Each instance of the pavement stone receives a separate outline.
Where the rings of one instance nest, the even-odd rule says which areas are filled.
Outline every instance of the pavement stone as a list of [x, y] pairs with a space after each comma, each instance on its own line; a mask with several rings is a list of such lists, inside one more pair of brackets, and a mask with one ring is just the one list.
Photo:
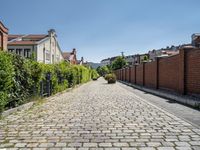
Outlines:
[[181, 119], [172, 114], [167, 112], [160, 108], [151, 104], [134, 93], [124, 88], [118, 84], [107, 84], [106, 81], [101, 78], [97, 81], [93, 81], [69, 92], [50, 97], [48, 100], [41, 104], [34, 107], [27, 111], [20, 111], [15, 114], [12, 114], [0, 120], [0, 149], [4, 148], [9, 149], [23, 149], [42, 150], [46, 149], [77, 150], [180, 150], [200, 150], [200, 129]]

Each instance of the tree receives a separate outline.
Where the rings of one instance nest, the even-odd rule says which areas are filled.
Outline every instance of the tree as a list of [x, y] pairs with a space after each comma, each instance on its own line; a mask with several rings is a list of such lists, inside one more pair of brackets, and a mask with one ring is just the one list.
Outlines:
[[127, 63], [124, 57], [120, 56], [116, 58], [112, 63], [112, 69], [115, 70], [120, 69], [127, 65]]
[[147, 55], [145, 55], [142, 61], [143, 62], [150, 60], [149, 59]]
[[100, 67], [100, 65], [97, 69], [98, 74], [102, 76], [106, 75], [106, 74], [110, 73], [110, 71], [108, 67], [109, 66], [104, 66]]

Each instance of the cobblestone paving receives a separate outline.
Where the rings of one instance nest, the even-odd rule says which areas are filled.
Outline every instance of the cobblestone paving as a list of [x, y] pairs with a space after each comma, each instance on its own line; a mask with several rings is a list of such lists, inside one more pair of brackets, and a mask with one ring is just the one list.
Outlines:
[[96, 82], [91, 82], [69, 92], [51, 98], [47, 101], [34, 107], [28, 111], [22, 111], [4, 118], [0, 122], [0, 148], [13, 149], [26, 149], [41, 150], [45, 149], [64, 150], [87, 150], [89, 149], [94, 150], [98, 149], [113, 150], [200, 150], [200, 129], [197, 128], [177, 117], [164, 111], [157, 107], [150, 104], [133, 93], [121, 87], [117, 84], [109, 85], [102, 79]]

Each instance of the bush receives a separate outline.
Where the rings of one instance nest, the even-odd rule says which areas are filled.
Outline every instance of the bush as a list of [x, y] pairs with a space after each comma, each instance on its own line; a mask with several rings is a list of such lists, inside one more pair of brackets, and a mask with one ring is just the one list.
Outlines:
[[96, 69], [99, 75], [101, 76], [105, 76], [107, 74], [111, 73], [111, 69], [109, 65], [105, 66], [100, 67], [100, 66]]
[[10, 97], [8, 101], [8, 106], [6, 107], [14, 107], [22, 104], [26, 102], [26, 100], [30, 100], [30, 96], [31, 98], [33, 94], [34, 84], [35, 86], [34, 78], [32, 73], [33, 69], [30, 67], [32, 66], [30, 60], [27, 60], [18, 55], [14, 55], [10, 54], [12, 58], [12, 64], [14, 68], [14, 75], [12, 84], [12, 88], [10, 91]]
[[116, 83], [116, 75], [114, 74], [108, 74], [105, 76], [105, 80], [109, 81], [108, 82], [108, 84], [115, 83]]
[[41, 81], [46, 81], [46, 75], [49, 74], [51, 75], [51, 79], [52, 91], [53, 94], [64, 90], [77, 84], [88, 82], [92, 77], [96, 77], [96, 74], [89, 68], [83, 66], [77, 65], [71, 65], [67, 62], [64, 61], [60, 63], [56, 64], [47, 64], [39, 63], [35, 61], [30, 59], [26, 59], [18, 55], [13, 54], [5, 52], [0, 52], [0, 114], [4, 110], [10, 108], [15, 107], [22, 104], [27, 102], [36, 97], [40, 96], [40, 90], [41, 92], [40, 85]]
[[99, 75], [95, 69], [92, 69], [91, 72], [92, 72], [91, 75], [91, 79], [96, 80], [99, 78]]
[[91, 78], [91, 70], [88, 68], [83, 66], [79, 66], [80, 70], [80, 79], [81, 83], [85, 83], [89, 81]]
[[12, 64], [12, 57], [6, 53], [4, 52], [0, 52], [0, 112], [2, 112], [3, 111], [5, 107], [8, 102], [8, 100], [10, 97], [10, 90], [12, 89], [13, 85], [14, 69], [13, 65]]

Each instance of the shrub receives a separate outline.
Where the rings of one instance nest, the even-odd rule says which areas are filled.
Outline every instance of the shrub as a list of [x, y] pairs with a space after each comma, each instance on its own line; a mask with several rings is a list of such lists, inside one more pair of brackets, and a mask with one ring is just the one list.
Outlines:
[[9, 100], [10, 95], [9, 91], [12, 89], [13, 85], [14, 69], [13, 65], [12, 64], [12, 59], [11, 55], [8, 54], [4, 52], [0, 52], [0, 114], [4, 109], [5, 107], [8, 102], [8, 98]]
[[106, 66], [104, 66], [100, 67], [100, 66], [96, 69], [98, 73], [100, 76], [104, 76], [109, 73], [111, 72], [110, 66], [108, 65]]
[[91, 72], [92, 72], [91, 75], [91, 79], [96, 80], [98, 79], [99, 75], [95, 69], [92, 69]]
[[56, 86], [54, 88], [54, 92], [59, 92], [64, 90], [69, 87], [69, 83], [67, 79], [69, 78], [67, 78], [69, 75], [69, 71], [70, 73], [69, 68], [69, 63], [68, 63], [64, 61], [60, 63], [55, 65], [55, 70], [56, 74], [57, 82]]
[[104, 79], [108, 81], [108, 80], [111, 75], [112, 74], [106, 74], [104, 77]]
[[79, 66], [80, 70], [80, 79], [81, 83], [85, 83], [89, 81], [91, 78], [91, 72], [89, 68], [83, 66]]
[[114, 74], [108, 74], [105, 76], [105, 80], [109, 81], [108, 82], [108, 84], [115, 83], [116, 83], [116, 75]]
[[41, 89], [40, 85], [41, 81], [46, 80], [46, 75], [50, 73], [51, 77], [52, 93], [54, 94], [76, 85], [76, 84], [88, 82], [91, 78], [97, 76], [96, 72], [93, 71], [89, 68], [84, 66], [76, 65], [71, 65], [67, 62], [64, 61], [57, 64], [47, 64], [39, 63], [31, 59], [26, 59], [18, 55], [13, 54], [5, 52], [0, 52], [0, 113], [5, 109], [12, 108], [27, 102], [34, 98], [39, 96]]
[[12, 64], [14, 67], [14, 72], [13, 83], [12, 81], [13, 86], [11, 90], [10, 89], [10, 94], [9, 103], [7, 107], [14, 107], [24, 103], [25, 102], [31, 98], [29, 97], [32, 97], [34, 86], [35, 83], [34, 82], [31, 70], [31, 66], [29, 60], [25, 59], [18, 55], [9, 54], [12, 56]]
[[111, 65], [113, 70], [121, 69], [122, 68], [127, 65], [127, 62], [124, 57], [120, 56], [116, 58], [115, 59], [112, 63]]

